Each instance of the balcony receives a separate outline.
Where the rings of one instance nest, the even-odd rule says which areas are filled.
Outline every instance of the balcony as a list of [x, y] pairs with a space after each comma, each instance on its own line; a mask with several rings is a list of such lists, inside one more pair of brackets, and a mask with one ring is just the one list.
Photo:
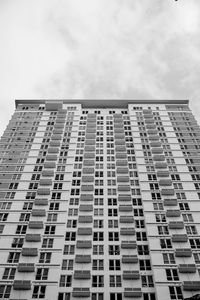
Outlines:
[[91, 274], [89, 270], [75, 270], [74, 273], [74, 279], [91, 279]]
[[126, 152], [126, 147], [124, 146], [116, 146], [115, 149], [116, 152]]
[[91, 263], [91, 255], [76, 255], [75, 258], [75, 263]]
[[117, 133], [124, 133], [124, 129], [122, 128], [115, 128], [114, 132]]
[[56, 167], [56, 163], [54, 162], [45, 162], [44, 164], [44, 168], [51, 169], [55, 169]]
[[178, 222], [174, 221], [170, 221], [169, 224], [169, 229], [183, 229], [184, 227], [184, 223], [181, 221], [176, 221]]
[[144, 114], [144, 118], [146, 122], [147, 119], [151, 119], [154, 120], [154, 118], [153, 114], [147, 113], [149, 114]]
[[166, 196], [174, 196], [175, 192], [174, 189], [161, 189], [161, 195]]
[[160, 179], [159, 181], [159, 185], [164, 186], [171, 186], [172, 185], [172, 181], [169, 179]]
[[118, 152], [117, 154], [116, 152], [116, 159], [127, 159], [127, 157], [126, 153], [122, 153]]
[[94, 176], [82, 176], [82, 182], [94, 182]]
[[130, 264], [135, 263], [133, 264], [138, 263], [138, 259], [137, 255], [123, 255], [122, 258], [122, 263], [132, 263]]
[[59, 153], [59, 148], [55, 147], [49, 147], [48, 150], [48, 154], [57, 153], [55, 154]]
[[84, 151], [86, 152], [87, 151], [94, 152], [95, 151], [95, 147], [93, 146], [85, 146]]
[[[50, 141], [50, 144], [49, 142], [50, 147], [60, 147], [60, 141]], [[59, 126], [61, 126], [60, 124]], [[55, 126], [56, 126], [56, 125], [55, 124]], [[57, 126], [58, 126], [58, 125], [57, 124]]]
[[141, 288], [125, 288], [124, 291], [124, 297], [131, 298], [140, 298], [142, 297], [142, 293]]
[[180, 214], [180, 210], [167, 210], [166, 212], [166, 216], [169, 217], [180, 217], [181, 213]]
[[39, 195], [50, 195], [50, 189], [48, 188], [38, 188], [37, 193]]
[[94, 199], [93, 195], [91, 194], [81, 194], [80, 199], [80, 201], [93, 201]]
[[160, 148], [162, 145], [161, 143], [157, 141], [158, 142], [151, 142], [150, 145], [152, 148], [155, 147], [159, 148], [158, 147]]
[[52, 170], [43, 170], [42, 172], [42, 176], [47, 177], [53, 177], [54, 175], [54, 171]]
[[40, 185], [47, 186], [51, 185], [50, 186], [53, 184], [52, 183], [52, 179], [40, 179]]
[[95, 161], [92, 159], [89, 160], [89, 159], [83, 161], [83, 166], [94, 166], [95, 165]]
[[19, 263], [18, 266], [18, 272], [34, 272], [35, 270], [35, 268], [34, 263]]
[[199, 291], [200, 289], [200, 281], [184, 281], [183, 284], [183, 290], [186, 291]]
[[123, 128], [123, 124], [124, 126], [123, 122], [122, 122], [118, 121], [120, 122], [115, 122], [114, 125], [114, 129], [119, 128]]
[[168, 177], [169, 175], [169, 171], [165, 170], [167, 171], [158, 171], [157, 174], [158, 177]]
[[95, 145], [96, 142], [94, 138], [94, 140], [90, 139], [86, 140], [85, 141], [85, 145]]
[[161, 148], [152, 148], [151, 150], [153, 154], [162, 154], [163, 153], [163, 149]]
[[129, 177], [127, 176], [118, 176], [117, 178], [117, 182], [128, 182], [129, 184]]
[[117, 168], [119, 166], [127, 166], [127, 160], [125, 159], [123, 160], [118, 160], [117, 159], [116, 164]]
[[130, 190], [130, 186], [128, 185], [118, 185], [118, 191], [121, 192], [129, 192]]
[[158, 131], [155, 129], [149, 129], [148, 131], [147, 129], [147, 134], [150, 135], [157, 135]]
[[93, 152], [88, 152], [84, 153], [84, 158], [89, 159], [87, 158], [91, 159], [94, 159], [95, 157], [95, 153]]
[[121, 244], [121, 248], [124, 249], [136, 249], [136, 241], [122, 241]]
[[41, 240], [41, 235], [39, 234], [26, 234], [25, 238], [26, 242], [40, 242]]
[[[62, 135], [63, 131], [64, 130], [60, 129], [56, 128], [57, 129], [54, 129], [52, 133], [53, 133], [53, 135], [59, 134]], [[65, 119], [64, 118], [64, 120], [65, 120]]]
[[79, 207], [79, 211], [93, 211], [93, 205], [91, 204], [85, 204], [87, 205], [81, 204]]
[[62, 128], [63, 130], [64, 126], [64, 123], [63, 122], [61, 123], [56, 123], [54, 124], [54, 128], [57, 129]]
[[28, 228], [31, 229], [43, 229], [43, 222], [41, 221], [29, 221]]
[[133, 208], [132, 205], [119, 205], [119, 211], [122, 212], [132, 212]]
[[132, 280], [139, 279], [140, 277], [140, 275], [139, 270], [135, 270], [133, 271], [123, 271], [123, 276], [122, 274], [123, 280]]
[[120, 235], [135, 235], [135, 228], [121, 228], [120, 231]]
[[86, 191], [89, 192], [93, 192], [94, 190], [94, 186], [92, 185], [82, 185], [81, 187], [81, 191], [85, 191], [84, 192]]
[[89, 240], [78, 240], [76, 244], [76, 248], [83, 249], [88, 249], [92, 248], [92, 242]]
[[124, 133], [115, 133], [115, 137], [114, 135], [115, 140], [119, 140], [119, 139], [123, 140], [125, 137]]
[[194, 264], [179, 264], [179, 265], [178, 269], [180, 273], [196, 273], [196, 265]]
[[115, 145], [125, 145], [125, 140], [123, 139], [119, 139], [115, 140]]
[[159, 141], [159, 136], [157, 135], [150, 135], [149, 138], [150, 143], [152, 141]]
[[127, 174], [129, 171], [127, 167], [119, 168], [118, 166], [117, 170], [117, 174]]
[[181, 242], [187, 242], [188, 241], [188, 237], [187, 234], [172, 234], [172, 242], [176, 242], [180, 243]]
[[134, 220], [133, 216], [120, 216], [120, 221], [119, 219], [120, 223], [134, 223]]
[[92, 223], [93, 222], [93, 218], [90, 214], [89, 216], [79, 216], [78, 218], [78, 222], [81, 223]]
[[34, 256], [37, 256], [38, 254], [38, 249], [36, 248], [22, 248], [22, 256], [32, 256], [30, 257]]
[[125, 195], [121, 194], [118, 196], [118, 201], [124, 201], [122, 202], [127, 201], [131, 201], [131, 199], [132, 199], [130, 195], [123, 194]]
[[164, 199], [164, 206], [177, 206], [177, 203], [178, 205], [177, 199]]
[[46, 161], [56, 161], [58, 156], [55, 154], [47, 154], [46, 159]]
[[83, 168], [83, 174], [93, 174], [94, 172], [94, 168], [90, 168], [92, 167], [88, 168]]
[[[61, 140], [62, 139], [62, 135], [55, 134], [51, 136], [51, 140], [53, 141], [57, 140]], [[61, 123], [60, 121], [59, 123]]]
[[86, 140], [92, 139], [96, 139], [96, 134], [88, 133], [87, 135], [86, 133], [86, 137], [85, 135]]
[[62, 109], [62, 107], [63, 103], [59, 101], [46, 101], [45, 103], [45, 107], [46, 111], [57, 111], [61, 109]]
[[156, 129], [157, 128], [156, 125], [152, 124], [147, 124], [146, 127], [148, 129]]
[[41, 217], [47, 216], [46, 215], [46, 213], [45, 209], [33, 209], [32, 212], [32, 216]]
[[178, 257], [190, 257], [192, 256], [192, 252], [191, 248], [179, 248], [175, 249], [175, 256]]
[[92, 128], [88, 127], [86, 129], [86, 134], [89, 133], [96, 133], [96, 128]]
[[163, 162], [156, 162], [155, 164], [155, 168], [158, 169], [166, 169], [167, 168], [167, 164]]
[[73, 288], [72, 295], [72, 297], [85, 298], [87, 297], [88, 299], [90, 296], [90, 289], [88, 288]]
[[13, 289], [16, 290], [30, 290], [31, 288], [31, 281], [27, 280], [14, 280], [13, 285]]
[[43, 206], [48, 205], [48, 199], [47, 198], [41, 199], [43, 198], [39, 199], [36, 198], [34, 202], [35, 205], [39, 206]]
[[92, 228], [88, 227], [81, 227], [83, 228], [78, 228], [78, 233], [77, 231], [78, 235], [92, 235]]

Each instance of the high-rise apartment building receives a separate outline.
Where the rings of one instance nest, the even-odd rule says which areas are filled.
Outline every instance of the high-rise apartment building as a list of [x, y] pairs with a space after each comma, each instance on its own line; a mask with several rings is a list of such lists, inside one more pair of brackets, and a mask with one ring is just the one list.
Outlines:
[[188, 101], [82, 101], [34, 101], [16, 100], [16, 110], [9, 123], [0, 142], [0, 295], [0, 299], [23, 300], [30, 299], [65, 300], [89, 299], [94, 300], [125, 300], [133, 299], [150, 300], [195, 299], [194, 295], [200, 295], [200, 129], [188, 106]]

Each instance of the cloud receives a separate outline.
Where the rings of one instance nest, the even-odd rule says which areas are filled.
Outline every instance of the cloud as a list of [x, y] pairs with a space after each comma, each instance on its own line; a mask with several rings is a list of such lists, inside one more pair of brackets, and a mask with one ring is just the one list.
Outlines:
[[15, 98], [59, 98], [86, 98], [95, 99], [99, 98], [140, 99], [191, 99], [191, 107], [196, 109], [196, 114], [200, 115], [198, 103], [199, 88], [200, 38], [199, 20], [200, 4], [197, 0], [182, 0], [178, 1], [168, 0], [108, 0], [44, 0], [24, 1], [3, 0], [0, 4], [0, 36], [1, 44], [5, 46], [0, 48], [0, 78], [2, 85], [0, 96], [1, 101], [0, 108], [9, 115], [12, 110], [9, 106]]

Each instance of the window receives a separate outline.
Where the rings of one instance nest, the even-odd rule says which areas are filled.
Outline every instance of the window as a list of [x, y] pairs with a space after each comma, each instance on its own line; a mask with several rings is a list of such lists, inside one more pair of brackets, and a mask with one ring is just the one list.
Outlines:
[[73, 260], [72, 259], [66, 260], [68, 259], [64, 259], [62, 262], [62, 270], [73, 270]]
[[141, 275], [142, 285], [142, 287], [154, 287], [153, 276], [151, 275]]
[[51, 202], [49, 206], [49, 210], [59, 210], [59, 202]]
[[55, 241], [51, 238], [45, 238], [43, 239], [42, 248], [53, 248], [53, 241]]
[[49, 222], [56, 222], [57, 220], [57, 215], [58, 217], [57, 213], [48, 213], [47, 220]]
[[10, 296], [11, 288], [13, 286], [9, 285], [2, 285], [1, 283], [0, 288], [0, 299], [10, 299]]
[[92, 276], [92, 287], [104, 287], [104, 276], [102, 275], [96, 275]]
[[164, 270], [166, 271], [166, 276], [168, 281], [175, 281], [179, 280], [178, 272], [177, 269], [168, 269]]
[[195, 253], [194, 251], [193, 255], [194, 257], [195, 263], [200, 264], [200, 253], [199, 252]]
[[198, 233], [196, 227], [197, 226], [185, 226], [187, 234], [190, 235], [197, 235]]
[[108, 198], [108, 205], [110, 206], [112, 206], [115, 205], [113, 206], [117, 205], [117, 199], [115, 198]]
[[101, 259], [102, 260], [96, 259], [92, 261], [92, 270], [104, 270], [104, 261]]
[[0, 210], [7, 210], [11, 208], [12, 202], [1, 202], [0, 205]]
[[133, 206], [142, 206], [142, 202], [141, 198], [133, 198], [132, 201]]
[[38, 280], [47, 280], [48, 278], [48, 273], [49, 269], [47, 268], [38, 268], [36, 272], [36, 274], [35, 279]]
[[70, 300], [70, 293], [59, 293], [58, 296], [58, 300]]
[[6, 221], [8, 217], [8, 213], [0, 213], [0, 219], [1, 223], [2, 221]]
[[94, 211], [94, 215], [97, 216], [103, 216], [104, 210], [101, 208], [95, 208]]
[[51, 198], [53, 200], [60, 200], [61, 198], [61, 192], [53, 192]]
[[157, 213], [155, 214], [156, 222], [166, 222], [166, 217], [164, 213]]
[[60, 281], [59, 286], [62, 287], [70, 287], [72, 283], [72, 276], [70, 275], [61, 275], [60, 277]]
[[116, 209], [108, 209], [108, 216], [118, 216], [118, 210]]
[[141, 270], [151, 270], [151, 265], [150, 260], [146, 259], [147, 260], [139, 260], [140, 271]]
[[51, 252], [41, 252], [40, 254], [39, 263], [50, 263], [51, 259]]
[[67, 221], [67, 228], [76, 228], [77, 226], [77, 220], [71, 220], [71, 219]]
[[162, 256], [163, 254], [163, 258], [164, 264], [175, 264], [176, 262], [175, 263], [175, 258], [174, 253], [163, 253]]
[[104, 245], [93, 245], [93, 255], [103, 255], [104, 253]]
[[108, 220], [108, 227], [111, 228], [118, 228], [118, 220]]
[[15, 277], [16, 268], [5, 268], [2, 278], [2, 279], [13, 280]]
[[42, 285], [36, 285], [33, 287], [33, 291], [32, 298], [38, 298], [42, 299], [40, 298], [45, 298], [45, 296], [46, 286]]
[[12, 243], [11, 246], [13, 248], [22, 248], [24, 240], [24, 238], [14, 238]]
[[29, 221], [30, 217], [30, 213], [21, 213], [20, 216], [19, 220], [20, 222], [24, 222]]
[[103, 224], [103, 220], [99, 219], [101, 220], [94, 220], [94, 228], [103, 228], [104, 227]]
[[104, 239], [104, 233], [102, 232], [94, 232], [93, 235], [93, 241], [103, 241]]
[[70, 198], [70, 200], [69, 204], [72, 205], [79, 205], [79, 199], [77, 198]]
[[20, 254], [19, 252], [9, 252], [8, 258], [7, 261], [9, 263], [18, 263], [19, 262]]
[[109, 260], [109, 270], [121, 270], [120, 260], [118, 259], [116, 260]]
[[18, 234], [26, 234], [27, 226], [28, 225], [18, 225], [15, 233]]
[[110, 287], [121, 287], [122, 286], [122, 282], [121, 277], [120, 275], [110, 275]]
[[189, 205], [188, 203], [180, 202], [179, 204], [180, 210], [190, 210]]
[[147, 241], [147, 237], [146, 232], [136, 232], [136, 240], [139, 241]]
[[36, 195], [36, 192], [27, 192], [26, 197], [27, 200], [31, 199], [35, 199]]
[[170, 298], [173, 299], [183, 299], [183, 296], [182, 291], [180, 286], [169, 286]]
[[33, 204], [33, 202], [24, 202], [23, 209], [24, 210], [32, 210]]
[[92, 300], [103, 300], [104, 298], [104, 297], [103, 293], [92, 293]]
[[138, 228], [145, 228], [145, 221], [143, 220], [135, 220], [135, 227]]
[[183, 221], [186, 222], [193, 222], [193, 219], [192, 214], [186, 213], [182, 213]]
[[122, 293], [110, 293], [110, 300], [122, 300]]
[[66, 232], [65, 239], [67, 241], [75, 241], [76, 239], [76, 232]]
[[154, 210], [164, 210], [164, 207], [162, 202], [156, 202], [158, 203], [153, 202], [153, 206]]
[[120, 255], [120, 246], [118, 245], [109, 245], [109, 255]]
[[46, 225], [45, 228], [44, 234], [55, 234], [56, 228], [56, 226], [54, 225]]
[[160, 245], [162, 249], [168, 248], [172, 248], [172, 244], [171, 239], [160, 239]]
[[169, 233], [168, 226], [159, 226], [157, 227], [158, 229], [158, 234], [161, 235], [169, 235]]
[[200, 246], [200, 239], [196, 238], [198, 239], [189, 239], [190, 244], [192, 249], [198, 248], [199, 250]]
[[64, 249], [63, 254], [66, 255], [70, 255], [75, 253], [75, 246], [73, 245], [64, 245]]

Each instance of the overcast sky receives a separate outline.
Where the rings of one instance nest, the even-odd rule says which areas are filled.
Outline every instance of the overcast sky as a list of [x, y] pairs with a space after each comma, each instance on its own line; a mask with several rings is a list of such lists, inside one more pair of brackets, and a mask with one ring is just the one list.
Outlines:
[[200, 115], [200, 0], [59, 0], [0, 0], [0, 109], [1, 135], [14, 111], [14, 99], [63, 99], [72, 98], [109, 99], [113, 98], [122, 99], [190, 99], [190, 105], [199, 121]]

